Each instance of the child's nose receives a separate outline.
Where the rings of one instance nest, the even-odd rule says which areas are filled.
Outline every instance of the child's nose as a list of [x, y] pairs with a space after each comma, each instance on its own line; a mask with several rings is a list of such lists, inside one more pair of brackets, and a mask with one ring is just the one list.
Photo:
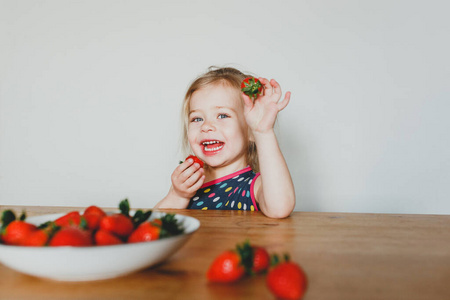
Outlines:
[[215, 127], [213, 123], [209, 121], [204, 121], [201, 128], [203, 132], [211, 131], [215, 130]]

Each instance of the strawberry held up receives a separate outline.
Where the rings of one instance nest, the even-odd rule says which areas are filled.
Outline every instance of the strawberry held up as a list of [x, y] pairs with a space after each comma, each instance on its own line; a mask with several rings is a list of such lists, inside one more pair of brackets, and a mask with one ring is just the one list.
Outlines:
[[259, 80], [259, 79], [252, 77], [248, 77], [243, 80], [241, 84], [241, 88], [242, 92], [248, 96], [253, 100], [254, 100], [261, 94], [263, 90], [263, 86]]

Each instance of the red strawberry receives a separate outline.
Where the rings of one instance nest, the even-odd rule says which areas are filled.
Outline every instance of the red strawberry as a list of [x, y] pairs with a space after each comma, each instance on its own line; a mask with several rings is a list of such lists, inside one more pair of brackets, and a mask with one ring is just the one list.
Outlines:
[[32, 233], [37, 230], [37, 226], [26, 222], [22, 220], [14, 220], [7, 225], [2, 235], [2, 239], [5, 244], [12, 245], [21, 245], [26, 238]]
[[255, 100], [262, 92], [263, 87], [261, 83], [257, 78], [251, 77], [247, 77], [242, 81], [241, 85], [241, 89], [243, 93], [244, 93], [252, 99]]
[[269, 269], [270, 263], [270, 257], [266, 249], [262, 247], [256, 246], [252, 246], [253, 252], [253, 260], [252, 271], [255, 273], [260, 273], [264, 272]]
[[68, 227], [63, 227], [54, 234], [49, 243], [49, 246], [89, 246], [93, 245], [91, 233], [90, 231], [87, 231], [77, 227], [70, 226]]
[[67, 226], [71, 226], [75, 225], [76, 226], [80, 225], [81, 221], [81, 216], [79, 212], [77, 211], [72, 211], [62, 216], [54, 221], [54, 223], [58, 226], [64, 227]]
[[118, 214], [109, 215], [102, 218], [100, 222], [100, 229], [108, 231], [117, 235], [122, 238], [126, 238], [131, 234], [134, 229], [133, 222], [131, 218], [121, 213], [116, 213]]
[[193, 159], [194, 163], [198, 163], [202, 169], [204, 166], [204, 162], [197, 157], [193, 155], [189, 155], [185, 160], [189, 159], [189, 158]]
[[85, 215], [88, 214], [92, 214], [103, 215], [103, 216], [107, 214], [100, 208], [97, 206], [93, 205], [86, 208], [83, 214]]
[[207, 277], [210, 281], [217, 282], [232, 282], [238, 280], [247, 274], [250, 275], [264, 272], [269, 268], [270, 262], [270, 257], [265, 248], [258, 246], [251, 246], [249, 242], [247, 241], [241, 245], [237, 245], [236, 249], [226, 251], [220, 255], [214, 260], [207, 273]]
[[270, 290], [277, 298], [286, 299], [301, 299], [303, 296], [307, 288], [307, 279], [305, 274], [301, 267], [297, 264], [288, 260], [279, 264], [269, 271], [266, 280], [267, 285]]
[[233, 282], [238, 280], [244, 276], [246, 271], [244, 267], [241, 263], [241, 258], [238, 252], [233, 250], [228, 250], [217, 256], [209, 268], [207, 272], [207, 279], [212, 282], [220, 282], [224, 283]]
[[[153, 224], [157, 226], [162, 227], [163, 225], [163, 220], [161, 219], [154, 219], [150, 222]], [[162, 218], [166, 219], [169, 217], [164, 217]]]
[[98, 245], [111, 245], [122, 244], [123, 242], [122, 240], [110, 232], [105, 230], [99, 229], [95, 234], [95, 244]]
[[86, 222], [87, 229], [96, 230], [99, 228], [101, 220], [103, 217], [99, 215], [93, 214], [88, 214], [82, 216]]
[[83, 214], [83, 218], [85, 219], [87, 224], [87, 228], [94, 230], [98, 229], [100, 224], [101, 219], [105, 216], [106, 216], [106, 213], [100, 208], [96, 206], [91, 206], [87, 208], [86, 209]]
[[144, 222], [137, 227], [128, 238], [128, 242], [130, 243], [145, 242], [159, 239], [161, 231], [161, 228], [162, 222]]
[[49, 238], [49, 236], [48, 232], [44, 229], [38, 229], [33, 232], [27, 236], [24, 240], [21, 245], [24, 246], [44, 246], [46, 245]]

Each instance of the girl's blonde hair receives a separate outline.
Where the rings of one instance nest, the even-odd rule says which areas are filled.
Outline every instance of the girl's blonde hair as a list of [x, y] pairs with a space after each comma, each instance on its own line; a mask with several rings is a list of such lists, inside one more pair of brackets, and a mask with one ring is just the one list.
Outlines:
[[[201, 75], [194, 80], [189, 87], [185, 95], [182, 112], [183, 128], [183, 151], [186, 156], [191, 151], [188, 139], [189, 114], [190, 110], [190, 100], [194, 92], [210, 85], [221, 84], [236, 89], [237, 95], [241, 100], [243, 106], [243, 100], [241, 96], [241, 83], [246, 77], [250, 77], [252, 75], [247, 75], [234, 68], [228, 67], [220, 68], [214, 67], [210, 67], [207, 72]], [[249, 132], [250, 138], [248, 144], [248, 150], [246, 156], [246, 160], [247, 162], [255, 172], [259, 172], [259, 166], [256, 145]]]

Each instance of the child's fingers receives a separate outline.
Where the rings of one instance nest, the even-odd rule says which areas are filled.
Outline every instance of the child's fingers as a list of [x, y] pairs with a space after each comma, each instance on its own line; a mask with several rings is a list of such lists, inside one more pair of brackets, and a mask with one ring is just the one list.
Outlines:
[[[270, 82], [273, 87], [273, 91], [276, 96], [277, 94], [277, 98], [278, 100], [281, 98], [282, 94], [281, 86], [279, 84], [275, 79], [271, 79], [271, 81]], [[289, 92], [286, 92], [285, 97], [282, 101], [277, 103], [278, 111], [280, 111], [284, 109], [288, 104], [290, 100], [291, 92], [287, 91]]]
[[181, 173], [179, 177], [182, 182], [185, 182], [191, 177], [200, 169], [200, 165], [197, 163], [195, 163], [193, 164]]
[[175, 172], [177, 176], [179, 175], [190, 166], [194, 162], [192, 158], [190, 158], [182, 162], [175, 168], [174, 173], [175, 175]]
[[184, 182], [184, 183], [188, 188], [196, 184], [201, 177], [203, 176], [204, 172], [203, 168], [199, 168], [195, 170], [194, 173], [187, 178], [186, 179]]
[[278, 112], [279, 111], [280, 111], [284, 109], [288, 104], [290, 100], [291, 92], [287, 91], [289, 92], [286, 92], [285, 97], [281, 102], [277, 103]]
[[201, 175], [199, 179], [191, 186], [190, 187], [188, 190], [190, 191], [188, 192], [194, 193], [199, 189], [200, 189], [203, 184], [205, 180], [205, 175]]
[[242, 95], [244, 102], [244, 112], [248, 111], [249, 110], [253, 107], [253, 101], [251, 100], [249, 96], [248, 96], [244, 93], [242, 93]]
[[261, 78], [258, 78], [263, 86], [264, 86], [264, 95], [271, 96], [273, 93], [273, 88], [269, 80], [265, 78], [259, 77]]
[[282, 94], [281, 88], [279, 84], [275, 79], [271, 79], [270, 82], [271, 86], [272, 84], [273, 89], [273, 93], [279, 95], [280, 99]]
[[172, 175], [172, 181], [180, 182], [182, 183], [183, 182], [193, 174], [199, 166], [199, 164], [196, 169], [193, 159], [189, 159], [179, 165], [175, 170]]

